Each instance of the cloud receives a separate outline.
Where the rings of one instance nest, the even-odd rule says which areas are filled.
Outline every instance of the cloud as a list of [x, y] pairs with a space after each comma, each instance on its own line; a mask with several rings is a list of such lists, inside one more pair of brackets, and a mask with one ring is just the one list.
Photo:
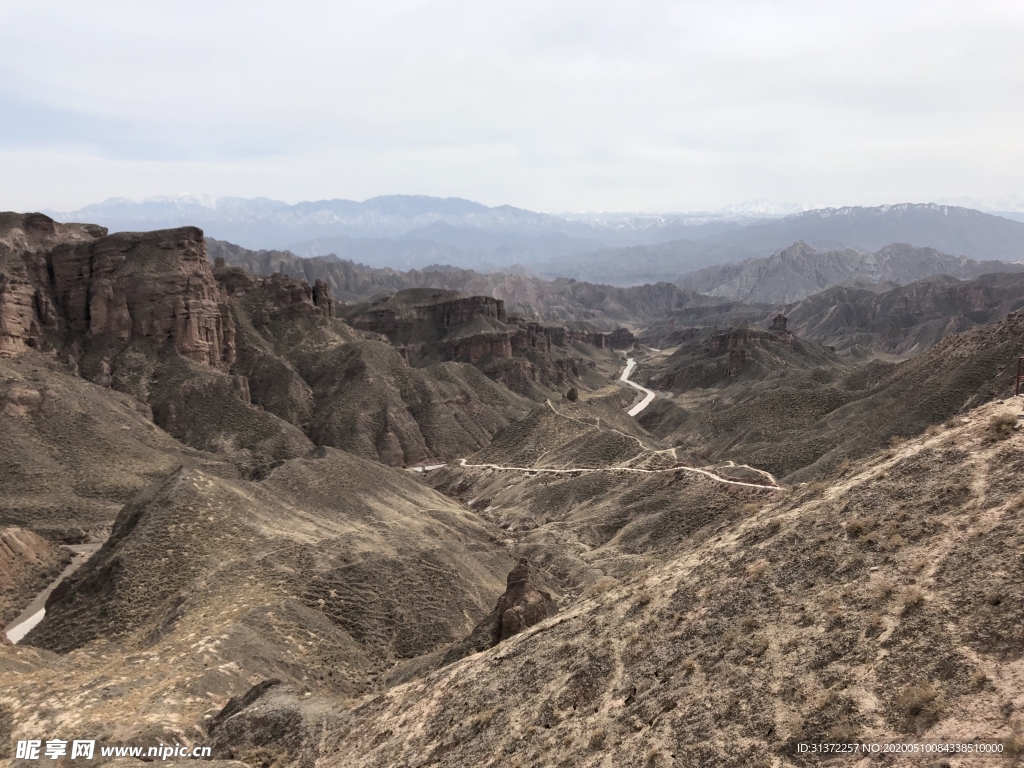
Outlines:
[[1024, 62], [1018, 50], [1024, 26], [1024, 7], [1018, 3], [872, 2], [517, 3], [421, 2], [227, 2], [12, 3], [0, 33], [0, 207], [73, 208], [111, 195], [144, 196], [174, 191], [281, 198], [362, 197], [395, 192], [454, 195], [548, 210], [709, 208], [754, 197], [867, 204], [966, 195], [985, 197], [1013, 194], [1024, 167], [1019, 135], [1024, 124]]

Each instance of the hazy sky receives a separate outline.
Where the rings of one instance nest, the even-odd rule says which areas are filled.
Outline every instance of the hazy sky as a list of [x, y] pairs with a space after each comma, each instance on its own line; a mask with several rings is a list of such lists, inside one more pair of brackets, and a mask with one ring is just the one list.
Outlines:
[[0, 209], [71, 209], [115, 195], [134, 198], [177, 193], [271, 197], [288, 201], [401, 193], [467, 197], [491, 205], [508, 203], [537, 210], [702, 210], [755, 198], [830, 204], [871, 204], [969, 197], [992, 200], [1024, 195], [1024, 2], [857, 1], [841, 2], [531, 2], [318, 2], [190, 1], [66, 2], [0, 0]]

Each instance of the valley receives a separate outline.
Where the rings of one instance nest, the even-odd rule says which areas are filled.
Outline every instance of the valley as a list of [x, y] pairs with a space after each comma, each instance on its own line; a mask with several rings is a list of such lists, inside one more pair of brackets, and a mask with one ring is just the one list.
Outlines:
[[[249, 766], [797, 766], [835, 763], [796, 751], [799, 742], [964, 739], [999, 741], [1014, 760], [1024, 753], [1024, 660], [1022, 401], [1014, 396], [1017, 359], [1024, 356], [1024, 290], [1017, 262], [975, 260], [891, 241], [866, 252], [790, 242], [768, 255], [676, 273], [663, 282], [623, 287], [560, 276], [433, 266], [407, 270], [248, 248], [212, 238], [195, 226], [115, 234], [96, 224], [63, 224], [43, 214], [4, 213], [0, 218], [0, 613], [7, 634], [0, 648], [0, 747], [41, 734], [86, 734], [108, 744], [155, 742], [210, 745], [218, 762]], [[765, 241], [782, 226], [751, 225], [706, 235], [723, 243]], [[497, 213], [468, 208], [449, 215], [489, 217]]]

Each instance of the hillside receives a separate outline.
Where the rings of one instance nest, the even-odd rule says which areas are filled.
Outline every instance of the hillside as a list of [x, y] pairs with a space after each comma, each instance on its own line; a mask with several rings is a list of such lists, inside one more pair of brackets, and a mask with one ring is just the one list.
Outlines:
[[[1016, 458], [1024, 446], [1020, 431], [1008, 440], [991, 440], [986, 425], [1010, 407], [990, 404], [956, 426], [860, 464], [829, 489], [797, 493], [755, 506], [745, 517], [709, 524], [669, 561], [641, 572], [505, 643], [363, 703], [338, 717], [338, 736], [323, 752], [329, 766], [388, 766], [421, 759], [443, 766], [482, 764], [537, 765], [557, 750], [561, 766], [592, 765], [605, 758], [617, 765], [820, 765], [819, 760], [796, 754], [796, 742], [1004, 739], [1009, 750], [1022, 748], [1018, 719], [1021, 606], [1019, 548], [1024, 532], [1015, 510], [1024, 491]], [[918, 765], [920, 757], [893, 759], [894, 765]], [[250, 722], [269, 711], [255, 705]]]
[[831, 287], [859, 282], [878, 284], [890, 282], [901, 285], [935, 275], [946, 275], [967, 280], [991, 272], [1024, 272], [1024, 265], [992, 261], [979, 262], [963, 257], [953, 257], [930, 248], [921, 248], [899, 243], [887, 246], [873, 253], [862, 253], [850, 248], [842, 250], [818, 250], [801, 240], [767, 258], [752, 259], [736, 264], [719, 265], [696, 271], [679, 280], [678, 285], [685, 290], [738, 301], [757, 303], [786, 304], [798, 301]]
[[[332, 449], [321, 449], [305, 458], [286, 461], [261, 482], [229, 481], [187, 468], [171, 473], [124, 506], [104, 547], [50, 599], [45, 620], [26, 637], [26, 658], [49, 660], [34, 675], [14, 674], [7, 670], [0, 705], [6, 717], [23, 724], [28, 713], [38, 716], [44, 696], [74, 709], [58, 716], [62, 726], [100, 735], [118, 721], [139, 737], [196, 738], [206, 715], [216, 714], [231, 696], [242, 695], [256, 682], [270, 678], [343, 697], [358, 696], [398, 662], [462, 637], [488, 611], [512, 562], [496, 531], [453, 502], [417, 484], [409, 474]], [[146, 659], [146, 678], [138, 679], [130, 671], [137, 659]], [[94, 697], [89, 690], [120, 691], [119, 695]], [[55, 649], [60, 656], [37, 656], [42, 648]], [[96, 647], [118, 650], [97, 655]]]
[[[668, 444], [713, 461], [731, 460], [758, 466], [792, 482], [819, 478], [894, 441], [912, 437], [988, 400], [1013, 395], [1017, 356], [1024, 356], [1024, 312], [1016, 311], [994, 322], [947, 337], [922, 354], [900, 364], [873, 362], [855, 369], [825, 365], [808, 370], [780, 369], [775, 376], [749, 379], [718, 379], [711, 387], [695, 381], [675, 394], [664, 393], [638, 418], [641, 424]], [[643, 359], [639, 379], [656, 388], [658, 381], [645, 379]], [[658, 375], [658, 365], [650, 366], [650, 376]]]
[[835, 347], [839, 351], [869, 350], [891, 355], [907, 356], [920, 353], [947, 336], [992, 322], [1024, 306], [1024, 273], [996, 273], [969, 280], [960, 280], [940, 275], [882, 291], [877, 288], [834, 287], [783, 308], [793, 332], [802, 337]]

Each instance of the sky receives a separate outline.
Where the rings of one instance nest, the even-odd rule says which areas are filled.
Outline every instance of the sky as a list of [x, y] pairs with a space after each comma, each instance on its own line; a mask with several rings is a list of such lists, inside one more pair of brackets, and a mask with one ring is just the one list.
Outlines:
[[396, 0], [353, 2], [163, 0], [66, 2], [0, 0], [0, 210], [73, 209], [111, 197], [141, 198], [170, 194], [277, 198], [288, 202], [404, 193], [459, 197], [544, 211], [706, 211], [752, 199], [825, 205], [971, 200], [994, 207], [1024, 198], [1024, 3], [930, 0], [639, 2], [520, 0], [514, 3]]

